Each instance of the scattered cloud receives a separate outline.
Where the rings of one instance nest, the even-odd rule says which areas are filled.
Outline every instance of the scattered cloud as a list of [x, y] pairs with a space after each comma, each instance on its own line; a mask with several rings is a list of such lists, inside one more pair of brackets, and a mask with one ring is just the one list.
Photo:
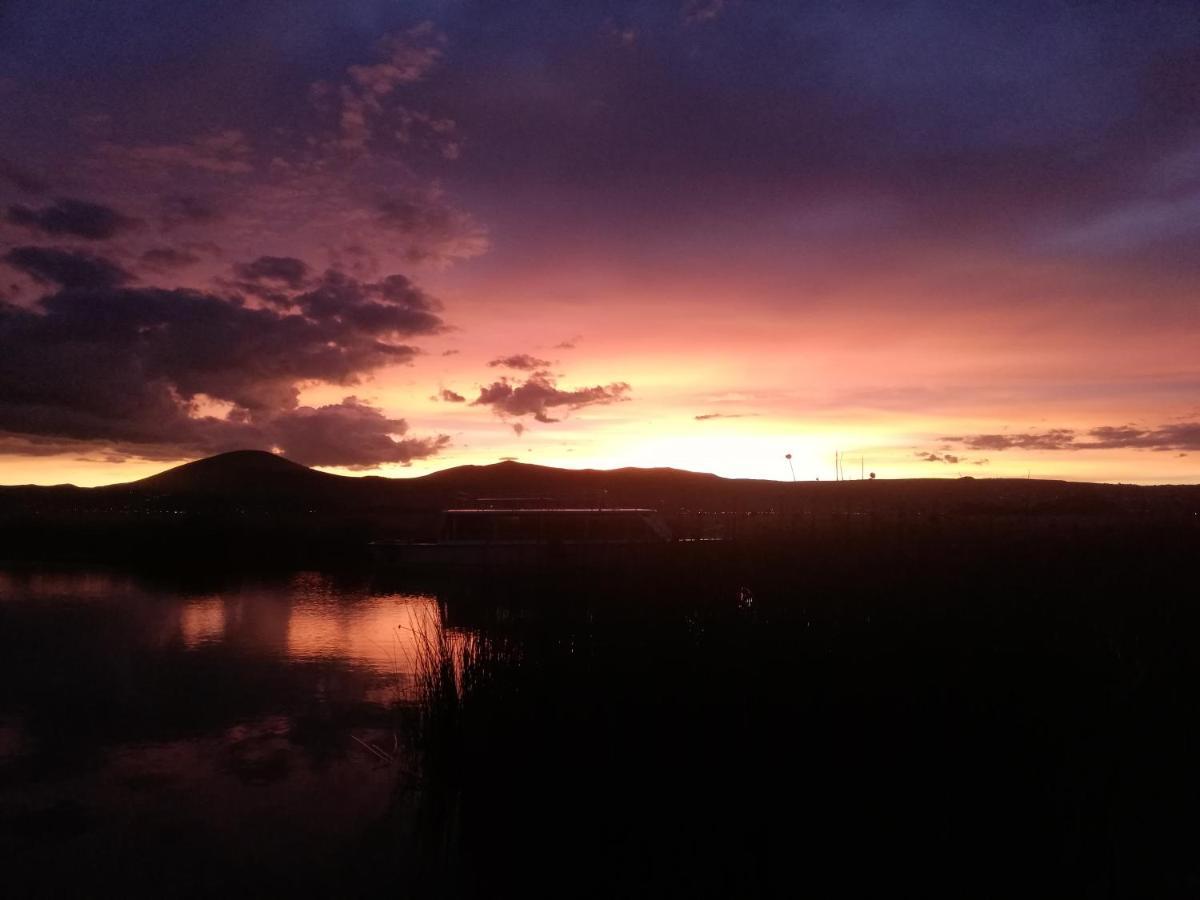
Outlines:
[[941, 439], [948, 443], [962, 443], [967, 449], [1000, 451], [1011, 449], [1036, 450], [1051, 450], [1072, 449], [1076, 438], [1076, 432], [1071, 429], [1053, 429], [1048, 431], [1011, 434], [982, 434], [957, 438], [947, 437]]
[[1070, 450], [1148, 449], [1159, 451], [1200, 449], [1200, 422], [1175, 422], [1152, 428], [1143, 428], [1131, 425], [1095, 427], [1082, 433], [1074, 429], [1066, 428], [1051, 429], [1046, 431], [1011, 434], [987, 434], [942, 438], [946, 442], [960, 443], [968, 449], [1001, 451], [1013, 449], [1032, 450]]
[[757, 415], [756, 413], [708, 413], [693, 416], [696, 421], [705, 421], [715, 419], [723, 419], [736, 418], [753, 417]]
[[429, 21], [408, 30], [383, 37], [378, 43], [377, 52], [384, 61], [369, 65], [356, 65], [349, 67], [348, 73], [352, 81], [362, 88], [377, 96], [389, 95], [399, 85], [418, 81], [434, 66], [442, 54], [440, 46], [444, 41]]
[[[379, 62], [349, 66], [346, 79], [338, 84], [319, 80], [310, 87], [310, 98], [317, 109], [336, 118], [336, 137], [326, 142], [328, 148], [342, 154], [353, 155], [368, 152], [370, 143], [390, 138], [403, 144], [413, 141], [413, 124], [426, 125], [434, 135], [446, 135], [453, 131], [453, 122], [435, 120], [394, 101], [393, 96], [399, 87], [420, 81], [441, 57], [445, 38], [429, 22], [386, 36], [377, 42], [374, 53]], [[446, 139], [444, 145], [458, 148], [453, 139]]]
[[42, 284], [57, 284], [66, 289], [101, 289], [112, 288], [133, 280], [133, 276], [112, 261], [86, 252], [39, 246], [21, 246], [13, 249], [3, 257], [3, 261]]
[[502, 367], [520, 370], [532, 371], [544, 369], [551, 365], [551, 361], [542, 359], [526, 354], [516, 354], [508, 356], [496, 358], [488, 362], [488, 367]]
[[458, 403], [466, 402], [466, 397], [450, 389], [442, 389], [439, 395], [440, 399], [445, 402]]
[[923, 451], [914, 454], [919, 458], [925, 461], [930, 462], [953, 464], [959, 464], [966, 461], [965, 458], [949, 453], [939, 453]]
[[10, 206], [5, 216], [9, 222], [52, 237], [74, 237], [91, 240], [105, 240], [141, 225], [138, 220], [125, 216], [108, 206], [69, 198], [58, 198], [49, 206], [37, 208], [21, 205]]
[[515, 384], [507, 379], [502, 379], [482, 388], [478, 397], [471, 405], [489, 406], [499, 415], [517, 417], [531, 415], [537, 422], [548, 423], [559, 421], [551, 416], [549, 411], [558, 408], [576, 410], [587, 406], [608, 404], [628, 399], [627, 395], [631, 388], [627, 383], [619, 382], [572, 390], [560, 390], [547, 372], [535, 372], [526, 381]]

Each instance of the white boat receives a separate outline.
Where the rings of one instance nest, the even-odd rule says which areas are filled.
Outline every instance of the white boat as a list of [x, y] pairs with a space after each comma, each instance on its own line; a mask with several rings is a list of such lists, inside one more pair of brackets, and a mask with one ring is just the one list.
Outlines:
[[371, 543], [377, 560], [395, 565], [448, 567], [477, 566], [541, 568], [562, 565], [571, 567], [616, 565], [661, 558], [664, 549], [674, 541], [670, 529], [655, 510], [632, 508], [600, 509], [524, 508], [497, 509], [469, 508], [446, 510], [441, 517], [438, 538], [433, 541], [382, 540]]

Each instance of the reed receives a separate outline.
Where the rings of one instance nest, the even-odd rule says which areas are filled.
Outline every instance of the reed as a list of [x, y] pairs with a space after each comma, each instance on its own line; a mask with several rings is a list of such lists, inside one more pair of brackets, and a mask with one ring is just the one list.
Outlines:
[[[697, 578], [623, 577], [612, 585], [533, 581], [445, 587], [443, 615], [420, 624], [419, 665], [412, 701], [427, 815], [420, 829], [428, 884], [447, 896], [501, 896], [555, 892], [577, 896], [745, 896], [877, 892], [895, 884], [920, 885], [926, 895], [1014, 896], [1036, 876], [1049, 894], [1116, 882], [1096, 868], [1114, 853], [1132, 867], [1121, 875], [1127, 889], [1189, 874], [1187, 856], [1162, 857], [1187, 811], [1169, 786], [1198, 784], [1182, 760], [1158, 770], [1128, 761], [1153, 759], [1163, 746], [1191, 747], [1182, 724], [1200, 679], [1200, 664], [1179, 637], [1200, 627], [1200, 613], [1181, 590], [1196, 529], [1048, 521], [1043, 528], [989, 519], [965, 522], [915, 516], [901, 523], [851, 516], [824, 523], [802, 542], [785, 533], [762, 534]], [[1138, 828], [1147, 802], [1157, 812], [1155, 845]], [[1097, 815], [1116, 815], [1109, 832], [1091, 826]]]

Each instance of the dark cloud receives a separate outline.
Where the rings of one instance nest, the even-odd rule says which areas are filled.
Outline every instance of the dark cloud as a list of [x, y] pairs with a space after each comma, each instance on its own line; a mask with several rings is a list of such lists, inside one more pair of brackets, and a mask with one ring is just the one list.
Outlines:
[[392, 275], [373, 283], [362, 282], [330, 269], [313, 289], [291, 296], [291, 303], [307, 316], [319, 319], [332, 318], [361, 331], [383, 335], [436, 334], [443, 330], [443, 323], [437, 313], [442, 308], [440, 303], [419, 289], [403, 275]]
[[233, 272], [240, 278], [223, 284], [232, 290], [257, 297], [281, 308], [298, 312], [309, 318], [337, 320], [365, 332], [396, 335], [434, 334], [444, 330], [438, 313], [442, 308], [440, 302], [422, 291], [405, 276], [396, 273], [374, 282], [362, 281], [335, 269], [328, 269], [319, 279], [309, 279], [309, 266], [297, 258], [263, 256], [250, 263], [236, 265]]
[[504, 367], [518, 370], [533, 371], [546, 368], [551, 365], [551, 361], [534, 357], [528, 354], [516, 354], [508, 356], [496, 358], [488, 362], [488, 367]]
[[942, 439], [951, 442], [962, 443], [966, 448], [1002, 451], [1012, 449], [1035, 450], [1071, 450], [1146, 449], [1159, 451], [1200, 450], [1200, 422], [1177, 422], [1152, 428], [1140, 428], [1132, 425], [1095, 427], [1082, 434], [1073, 429], [1062, 428], [1039, 432], [1011, 434], [988, 434]]
[[380, 410], [360, 402], [352, 396], [335, 405], [316, 407], [300, 407], [270, 421], [265, 431], [285, 456], [306, 465], [369, 468], [385, 463], [409, 464], [412, 460], [433, 456], [450, 442], [446, 434], [431, 438], [405, 438], [409, 426], [405, 420], [388, 418]]
[[966, 461], [963, 457], [948, 453], [921, 452], [917, 452], [916, 456], [925, 461], [952, 464], [958, 464]]
[[547, 423], [558, 421], [550, 416], [548, 410], [559, 408], [574, 410], [587, 406], [608, 404], [626, 399], [631, 386], [622, 382], [567, 391], [559, 389], [551, 377], [545, 372], [536, 372], [524, 382], [515, 384], [504, 378], [484, 387], [472, 405], [490, 406], [497, 414], [516, 417], [530, 415], [537, 421]]
[[750, 417], [757, 415], [752, 413], [708, 413], [693, 416], [696, 421], [705, 421], [715, 419], [737, 418]]
[[[252, 308], [233, 298], [193, 290], [125, 287], [114, 280], [120, 269], [106, 260], [42, 248], [18, 248], [18, 260], [32, 273], [63, 287], [41, 298], [35, 310], [0, 303], [0, 413], [0, 429], [9, 443], [39, 441], [44, 445], [89, 442], [145, 456], [177, 457], [240, 447], [283, 447], [296, 458], [322, 465], [400, 463], [436, 452], [446, 440], [404, 438], [408, 425], [352, 398], [335, 406], [312, 409], [298, 406], [299, 389], [307, 383], [353, 384], [380, 367], [411, 361], [418, 350], [399, 339], [439, 331], [442, 321], [428, 309], [435, 304], [405, 281], [362, 284], [335, 273], [325, 275], [318, 298], [301, 293], [289, 309]], [[224, 407], [223, 414], [203, 415], [215, 403]]]
[[461, 351], [457, 349], [449, 349], [441, 352], [441, 356], [446, 357], [454, 355], [458, 355]]
[[161, 440], [151, 431], [142, 438], [81, 439], [0, 432], [0, 455], [42, 456], [84, 452], [108, 462], [122, 462], [131, 456], [168, 460], [240, 449], [272, 450], [306, 465], [370, 469], [386, 463], [409, 465], [412, 460], [432, 457], [451, 442], [448, 435], [425, 438], [404, 438], [408, 428], [406, 420], [389, 418], [380, 410], [349, 396], [339, 403], [314, 408], [305, 406], [252, 421], [212, 417], [189, 417], [175, 422], [174, 440]]
[[9, 222], [54, 237], [69, 236], [92, 240], [105, 240], [138, 226], [138, 220], [124, 216], [112, 208], [102, 205], [69, 198], [59, 198], [49, 206], [37, 209], [22, 205], [9, 206], [6, 216]]
[[1125, 448], [1148, 449], [1160, 451], [1173, 450], [1179, 451], [1200, 450], [1200, 422], [1179, 422], [1148, 429], [1140, 429], [1132, 426], [1100, 427], [1088, 431], [1089, 440], [1081, 443], [1077, 449], [1104, 449]]
[[57, 284], [65, 288], [103, 289], [115, 287], [133, 280], [133, 276], [110, 260], [84, 252], [34, 246], [21, 246], [13, 249], [3, 257], [5, 262], [43, 284]]
[[466, 398], [462, 395], [450, 389], [442, 389], [439, 396], [442, 401], [456, 403], [466, 402]]
[[306, 282], [310, 268], [302, 260], [292, 257], [261, 256], [252, 262], [239, 264], [234, 267], [237, 276], [248, 281], [255, 282], [265, 281], [278, 283], [286, 287], [298, 289]]
[[162, 271], [182, 268], [198, 263], [201, 258], [188, 250], [164, 246], [151, 248], [142, 253], [140, 259], [143, 264], [150, 268]]
[[1076, 432], [1071, 429], [1053, 429], [1049, 431], [1011, 434], [984, 434], [964, 437], [958, 440], [948, 437], [941, 440], [953, 443], [961, 442], [966, 448], [974, 450], [991, 450], [1000, 451], [1010, 449], [1039, 450], [1051, 450], [1072, 449], [1076, 438]]

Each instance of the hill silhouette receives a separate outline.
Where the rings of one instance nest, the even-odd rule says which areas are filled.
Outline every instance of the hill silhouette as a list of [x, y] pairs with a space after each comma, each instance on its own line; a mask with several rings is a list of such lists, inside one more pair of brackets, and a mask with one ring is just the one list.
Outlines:
[[[552, 504], [597, 505], [640, 505], [712, 498], [723, 493], [759, 494], [777, 489], [779, 482], [727, 479], [713, 475], [670, 469], [572, 470], [507, 461], [489, 465], [463, 465], [412, 478], [337, 475], [313, 469], [266, 451], [246, 450], [228, 452], [177, 466], [144, 479], [92, 489], [57, 486], [54, 490], [76, 502], [191, 503], [225, 502], [230, 504], [259, 506], [277, 504], [323, 508], [430, 510], [471, 503], [481, 498], [541, 498]], [[26, 486], [18, 490], [49, 499], [51, 489]]]
[[187, 463], [134, 482], [113, 486], [108, 489], [161, 492], [226, 494], [234, 495], [267, 491], [323, 489], [344, 479], [340, 476], [320, 472], [267, 451], [243, 450], [225, 453]]
[[778, 511], [796, 507], [843, 508], [900, 506], [941, 511], [1083, 514], [1192, 506], [1200, 496], [1199, 486], [1152, 487], [1026, 479], [911, 479], [829, 482], [793, 482], [731, 478], [670, 468], [567, 469], [510, 461], [486, 465], [462, 465], [411, 478], [361, 477], [327, 474], [265, 451], [244, 450], [225, 453], [178, 466], [147, 478], [93, 490], [108, 496], [219, 499], [232, 503], [280, 503], [363, 509], [437, 510], [484, 500], [541, 499], [553, 505], [602, 506], [643, 506], [671, 510], [739, 512]]
[[1017, 479], [924, 479], [797, 483], [724, 477], [673, 469], [568, 470], [516, 462], [459, 466], [413, 478], [357, 477], [323, 473], [266, 451], [229, 452], [181, 465], [145, 479], [97, 488], [20, 486], [0, 488], [0, 545], [6, 558], [152, 556], [211, 552], [269, 555], [285, 547], [288, 554], [309, 560], [332, 550], [361, 552], [373, 538], [432, 536], [441, 510], [521, 498], [550, 506], [655, 508], [687, 529], [697, 528], [696, 516], [725, 516], [724, 524], [736, 524], [737, 516], [774, 516], [775, 523], [828, 522], [833, 519], [914, 521], [949, 516], [955, 521], [1114, 518], [1132, 524], [1194, 516], [1200, 509], [1200, 486], [1147, 487]]
[[1023, 479], [911, 479], [829, 482], [792, 482], [731, 478], [670, 468], [567, 469], [509, 461], [486, 465], [463, 465], [412, 478], [356, 477], [321, 472], [266, 451], [240, 450], [189, 462], [140, 480], [94, 488], [70, 486], [0, 486], [0, 507], [22, 502], [32, 506], [63, 504], [79, 507], [219, 502], [268, 507], [274, 504], [328, 508], [431, 510], [492, 498], [541, 498], [553, 504], [592, 506], [648, 506], [653, 508], [737, 512], [777, 511], [791, 507], [908, 506], [918, 508], [982, 512], [1035, 512], [1086, 513], [1193, 507], [1200, 496], [1200, 486], [1153, 487]]

